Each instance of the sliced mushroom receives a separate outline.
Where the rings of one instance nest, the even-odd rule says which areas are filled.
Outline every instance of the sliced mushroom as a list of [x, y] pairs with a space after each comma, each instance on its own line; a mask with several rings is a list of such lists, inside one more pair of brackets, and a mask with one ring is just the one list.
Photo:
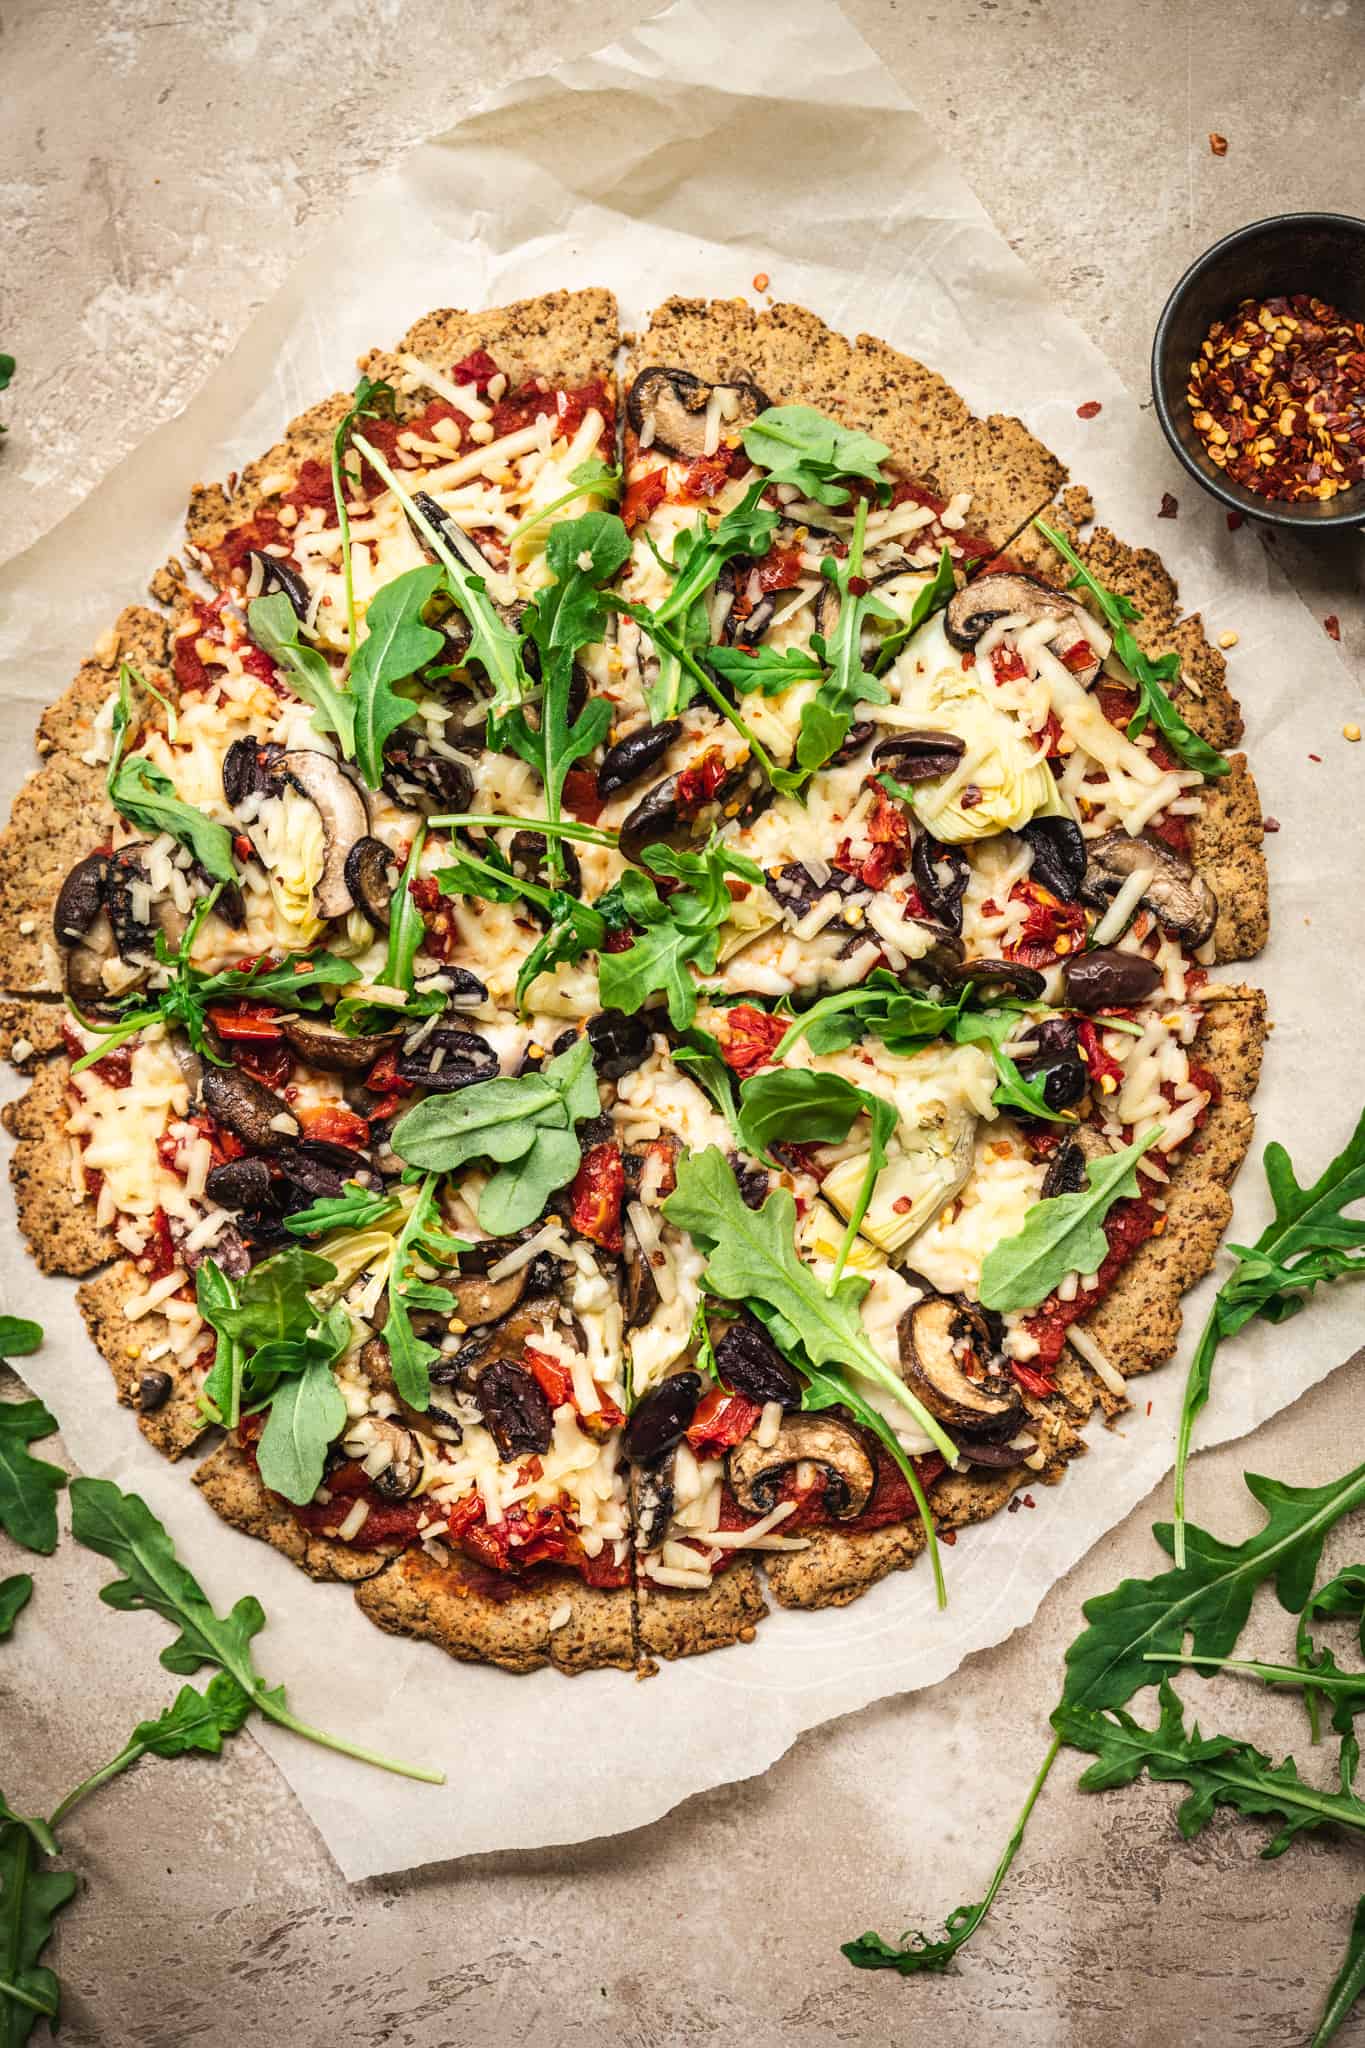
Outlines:
[[273, 1158], [288, 1182], [312, 1200], [331, 1199], [341, 1196], [348, 1181], [357, 1180], [366, 1185], [373, 1184], [374, 1176], [365, 1155], [348, 1147], [322, 1140], [306, 1139], [297, 1144], [287, 1143], [280, 1144]]
[[1096, 948], [1068, 959], [1062, 967], [1067, 999], [1078, 1010], [1090, 1013], [1133, 1006], [1146, 1000], [1162, 984], [1162, 969], [1144, 955], [1114, 947]]
[[[1015, 572], [987, 575], [966, 586], [951, 599], [944, 614], [945, 634], [951, 644], [961, 650], [972, 650], [992, 624], [1006, 616], [1021, 616], [1021, 624], [1032, 624], [1045, 618], [1074, 621], [1083, 634], [1084, 609], [1069, 595]], [[1101, 657], [1095, 651], [1084, 668], [1075, 671], [1077, 682], [1086, 688], [1099, 672]]]
[[323, 868], [313, 895], [318, 916], [329, 919], [343, 916], [356, 906], [345, 875], [347, 858], [356, 842], [368, 834], [369, 819], [365, 796], [332, 757], [317, 750], [293, 749], [280, 756], [277, 771], [318, 810], [324, 833]]
[[393, 857], [388, 847], [377, 838], [366, 834], [353, 843], [347, 854], [343, 871], [345, 883], [356, 905], [377, 929], [388, 931], [390, 923], [392, 899], [395, 886]]
[[410, 736], [397, 735], [386, 745], [381, 788], [405, 809], [467, 812], [474, 794], [474, 777], [468, 765], [434, 752], [421, 741]]
[[907, 1385], [936, 1418], [950, 1426], [996, 1437], [1011, 1434], [1023, 1413], [1019, 1392], [1007, 1365], [992, 1357], [995, 1347], [989, 1324], [978, 1306], [946, 1295], [932, 1294], [908, 1308], [898, 1324], [900, 1367]]
[[643, 447], [653, 446], [668, 454], [691, 460], [706, 454], [708, 407], [714, 394], [721, 437], [733, 440], [768, 408], [768, 400], [759, 388], [746, 380], [713, 385], [684, 370], [670, 367], [645, 368], [634, 380], [627, 402], [628, 417]]
[[311, 596], [304, 578], [294, 569], [277, 557], [253, 549], [247, 551], [246, 559], [252, 566], [247, 589], [251, 597], [279, 593], [285, 595], [300, 622], [306, 624], [312, 604]]
[[503, 1460], [527, 1454], [541, 1454], [548, 1450], [553, 1436], [553, 1414], [547, 1397], [532, 1374], [510, 1361], [500, 1358], [480, 1373], [472, 1393]]
[[398, 1033], [350, 1036], [318, 1018], [300, 1015], [282, 1015], [279, 1021], [282, 1034], [295, 1053], [309, 1064], [322, 1070], [346, 1073], [365, 1073], [383, 1053], [397, 1042]]
[[673, 1448], [685, 1433], [692, 1420], [701, 1397], [702, 1385], [701, 1375], [690, 1369], [671, 1375], [643, 1396], [634, 1409], [624, 1431], [622, 1448], [633, 1463], [648, 1465]]
[[[419, 1410], [411, 1407], [398, 1392], [387, 1342], [381, 1335], [368, 1340], [360, 1352], [358, 1363], [375, 1391], [388, 1393], [411, 1428], [444, 1431], [449, 1440], [459, 1441], [463, 1433], [463, 1425], [455, 1408], [460, 1396], [453, 1386], [448, 1363], [437, 1360], [430, 1368], [431, 1396], [427, 1409]], [[434, 1315], [428, 1320], [426, 1312], [413, 1312], [412, 1321], [415, 1332], [431, 1341], [438, 1341], [444, 1330], [444, 1319]], [[381, 1296], [375, 1319], [379, 1323], [387, 1318], [387, 1296]]]
[[1072, 819], [1058, 816], [1037, 818], [1019, 827], [1019, 834], [1032, 848], [1031, 878], [1039, 882], [1063, 900], [1074, 901], [1079, 894], [1086, 867], [1086, 847], [1080, 828]]
[[79, 1009], [91, 1009], [108, 999], [103, 967], [117, 957], [113, 928], [105, 909], [104, 894], [109, 863], [107, 855], [95, 853], [78, 862], [68, 874], [57, 896], [53, 919], [54, 936], [63, 953], [63, 979], [68, 994]]
[[370, 1455], [382, 1448], [389, 1453], [388, 1462], [377, 1472], [371, 1475], [374, 1488], [386, 1500], [399, 1501], [409, 1498], [420, 1483], [424, 1468], [424, 1459], [411, 1431], [391, 1418], [369, 1417], [367, 1463]]
[[966, 1432], [948, 1431], [963, 1463], [986, 1468], [1007, 1469], [1021, 1464], [1037, 1449], [1036, 1440], [1028, 1439], [1021, 1442], [1001, 1442], [983, 1441]]
[[636, 727], [606, 751], [597, 775], [597, 792], [600, 799], [609, 799], [638, 780], [656, 766], [682, 732], [682, 720], [673, 719], [657, 724], [644, 724]]
[[775, 1401], [785, 1410], [794, 1410], [800, 1407], [802, 1391], [798, 1376], [766, 1332], [746, 1315], [733, 1323], [715, 1346], [716, 1363], [722, 1379], [739, 1394], [761, 1406]]
[[985, 987], [995, 992], [1008, 992], [1030, 1002], [1043, 994], [1046, 984], [1044, 974], [1021, 963], [994, 959], [978, 958], [964, 960], [946, 968], [947, 978], [954, 983], [969, 983], [978, 988]]
[[[455, 1296], [454, 1316], [469, 1330], [476, 1330], [498, 1322], [516, 1308], [528, 1291], [537, 1261], [530, 1261], [495, 1281], [483, 1273], [463, 1273], [447, 1282]], [[500, 1254], [505, 1254], [506, 1246], [500, 1244], [497, 1248]], [[545, 1305], [553, 1315], [553, 1302]]]
[[858, 1429], [830, 1412], [785, 1415], [773, 1445], [763, 1448], [752, 1434], [731, 1448], [727, 1456], [727, 1476], [738, 1505], [746, 1512], [762, 1516], [775, 1508], [784, 1475], [798, 1464], [813, 1464], [825, 1472], [824, 1506], [838, 1520], [852, 1520], [863, 1512], [876, 1484], [876, 1466]]
[[526, 1347], [547, 1324], [557, 1327], [560, 1305], [556, 1297], [532, 1292], [528, 1285], [520, 1301], [508, 1312], [463, 1343], [450, 1361], [453, 1373], [465, 1389], [471, 1389], [485, 1370], [498, 1361], [517, 1362], [523, 1358]]
[[442, 1027], [428, 1034], [412, 1051], [400, 1053], [396, 1060], [396, 1072], [401, 1079], [419, 1085], [433, 1093], [451, 1092], [499, 1076], [500, 1067], [497, 1053], [487, 1040], [475, 1033]]
[[210, 1115], [257, 1151], [271, 1153], [299, 1135], [299, 1124], [282, 1100], [268, 1088], [239, 1070], [215, 1066], [205, 1066], [202, 1087], [203, 1102]]
[[228, 1209], [253, 1215], [264, 1212], [271, 1203], [273, 1183], [269, 1168], [264, 1159], [249, 1156], [223, 1162], [211, 1168], [207, 1176], [205, 1190], [211, 1201]]
[[[146, 842], [136, 842], [115, 851], [109, 858], [104, 881], [104, 902], [121, 960], [134, 965], [150, 964], [155, 958], [155, 934], [159, 930], [169, 945], [177, 945], [187, 922], [167, 898], [151, 899], [150, 881], [140, 858]], [[148, 901], [149, 916], [140, 915], [139, 899], [144, 893]]]
[[630, 1470], [629, 1488], [636, 1549], [642, 1552], [656, 1549], [666, 1538], [673, 1514], [675, 1499], [676, 1451], [669, 1451], [649, 1465], [633, 1465]]
[[642, 1245], [628, 1211], [622, 1221], [623, 1246], [622, 1250], [621, 1295], [625, 1331], [632, 1332], [647, 1326], [659, 1304], [660, 1295], [649, 1256]]
[[279, 786], [278, 765], [285, 749], [275, 744], [263, 744], [250, 736], [240, 738], [232, 743], [224, 756], [222, 768], [222, 784], [225, 801], [232, 810], [240, 812], [250, 799], [275, 793]]
[[1213, 931], [1219, 911], [1216, 896], [1188, 862], [1161, 841], [1146, 834], [1135, 837], [1117, 827], [1090, 844], [1088, 865], [1080, 891], [1085, 901], [1097, 906], [1107, 905], [1130, 878], [1140, 873], [1146, 877], [1140, 900], [1166, 929], [1193, 948], [1205, 942]]

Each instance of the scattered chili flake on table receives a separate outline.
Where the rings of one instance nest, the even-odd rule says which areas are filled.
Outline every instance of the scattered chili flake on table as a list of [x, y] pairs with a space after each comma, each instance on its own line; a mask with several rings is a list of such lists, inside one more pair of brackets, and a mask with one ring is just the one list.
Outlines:
[[1077, 406], [1077, 417], [1083, 420], [1090, 420], [1096, 417], [1102, 410], [1102, 403], [1098, 401], [1089, 401]]
[[1158, 517], [1174, 519], [1178, 514], [1178, 499], [1169, 492], [1164, 492]]
[[1279, 820], [1272, 816], [1265, 816], [1262, 822], [1263, 832], [1270, 834], [1277, 833], [1282, 829]]
[[1194, 426], [1211, 460], [1232, 480], [1263, 497], [1284, 501], [1331, 498], [1365, 477], [1365, 323], [1344, 318], [1337, 309], [1308, 294], [1243, 300], [1231, 320], [1214, 322], [1192, 366], [1187, 394]]
[[1228, 141], [1226, 137], [1216, 132], [1209, 132], [1208, 139], [1211, 152], [1218, 157], [1226, 156], [1228, 149]]
[[1229, 511], [1226, 516], [1227, 529], [1231, 532], [1239, 530], [1245, 522], [1245, 515], [1239, 511]]
[[1335, 614], [1325, 615], [1323, 622], [1324, 629], [1329, 637], [1334, 641], [1339, 642], [1341, 637], [1339, 617]]

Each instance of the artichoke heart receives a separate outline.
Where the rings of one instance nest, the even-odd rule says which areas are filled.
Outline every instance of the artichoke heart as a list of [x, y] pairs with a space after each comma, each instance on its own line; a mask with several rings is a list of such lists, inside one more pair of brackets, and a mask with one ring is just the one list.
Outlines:
[[266, 868], [271, 892], [279, 915], [309, 945], [325, 928], [314, 907], [314, 892], [322, 876], [326, 851], [323, 821], [315, 805], [288, 784], [278, 797], [262, 804], [254, 840]]
[[913, 644], [897, 665], [902, 677], [899, 705], [903, 722], [916, 728], [951, 732], [964, 743], [964, 754], [950, 775], [918, 783], [915, 788], [915, 814], [936, 839], [951, 844], [971, 842], [1018, 828], [1056, 804], [1056, 784], [1035, 735], [1030, 735], [1015, 716], [984, 694], [973, 674], [962, 670], [960, 661], [925, 673], [912, 657]]
[[[823, 1199], [816, 1199], [799, 1218], [796, 1231], [796, 1248], [822, 1279], [832, 1271], [844, 1234], [844, 1225]], [[884, 1269], [886, 1261], [882, 1252], [861, 1233], [854, 1241], [845, 1267], [846, 1271], [871, 1278]], [[823, 1185], [822, 1194], [828, 1195], [834, 1175], [830, 1174]], [[848, 1163], [857, 1166], [860, 1180], [863, 1160], [856, 1160]]]
[[[942, 1102], [925, 1108], [921, 1121], [913, 1127], [902, 1126], [898, 1136], [899, 1150], [893, 1150], [878, 1178], [860, 1233], [887, 1254], [896, 1252], [921, 1231], [964, 1186], [972, 1170], [976, 1117], [965, 1104]], [[850, 1215], [864, 1179], [868, 1155], [859, 1153], [838, 1164], [822, 1182], [822, 1194], [845, 1219]]]
[[717, 964], [724, 964], [763, 934], [781, 925], [782, 918], [767, 891], [754, 889], [746, 896], [735, 900], [721, 927]]

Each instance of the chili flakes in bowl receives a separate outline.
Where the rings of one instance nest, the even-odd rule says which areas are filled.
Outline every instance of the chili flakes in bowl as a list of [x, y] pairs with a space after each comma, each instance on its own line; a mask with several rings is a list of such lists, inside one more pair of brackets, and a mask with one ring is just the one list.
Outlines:
[[1331, 498], [1365, 478], [1365, 323], [1345, 318], [1336, 308], [1306, 293], [1242, 301], [1232, 318], [1215, 322], [1190, 368], [1188, 395], [1194, 426], [1211, 460], [1231, 479], [1263, 497], [1285, 501]]

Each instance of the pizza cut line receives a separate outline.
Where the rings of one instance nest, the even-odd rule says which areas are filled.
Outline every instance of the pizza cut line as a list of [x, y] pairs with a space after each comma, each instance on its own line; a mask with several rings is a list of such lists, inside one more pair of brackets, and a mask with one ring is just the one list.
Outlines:
[[1212, 1262], [1248, 1139], [1264, 1024], [1261, 995], [1216, 971], [1259, 950], [1268, 928], [1260, 812], [1223, 666], [1156, 557], [1091, 526], [1090, 500], [1016, 420], [975, 418], [942, 378], [869, 336], [851, 344], [799, 307], [670, 300], [624, 353], [611, 295], [588, 290], [425, 320], [237, 478], [193, 492], [184, 551], [106, 636], [38, 728], [40, 757], [0, 838], [0, 1050], [36, 1078], [8, 1113], [19, 1221], [43, 1271], [69, 1274], [121, 1400], [222, 1516], [322, 1579], [347, 1580], [375, 1624], [511, 1670], [630, 1668], [751, 1639], [768, 1605], [840, 1605], [974, 1523], [1061, 1477], [1096, 1406], [1110, 1419], [1177, 1340], [1181, 1294]]

